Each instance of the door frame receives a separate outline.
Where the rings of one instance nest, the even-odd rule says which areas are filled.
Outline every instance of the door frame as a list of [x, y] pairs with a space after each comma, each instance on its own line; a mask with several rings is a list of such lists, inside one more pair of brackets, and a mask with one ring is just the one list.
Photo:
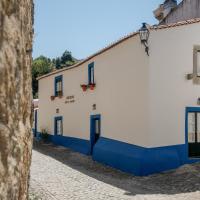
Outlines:
[[189, 150], [188, 135], [188, 113], [192, 113], [199, 112], [200, 114], [200, 107], [186, 107], [185, 118], [185, 138], [186, 152], [188, 154], [186, 154], [188, 158], [192, 158], [193, 157], [189, 157]]
[[[63, 117], [61, 116], [58, 116], [54, 117], [54, 135], [58, 136], [62, 136], [61, 135], [58, 135], [57, 132], [57, 121], [60, 120], [61, 120], [62, 126], [62, 130], [63, 128]], [[63, 135], [63, 129], [62, 131], [62, 135]]]
[[100, 136], [101, 134], [101, 115], [99, 114], [95, 114], [97, 115], [91, 115], [90, 118], [90, 151], [92, 155], [94, 145], [95, 143], [95, 127], [94, 123], [95, 125], [94, 121], [96, 120], [99, 120], [100, 122], [99, 121], [100, 125]]
[[38, 113], [38, 109], [35, 109], [34, 112], [34, 130], [35, 128], [34, 133], [34, 137], [37, 137], [37, 127]]

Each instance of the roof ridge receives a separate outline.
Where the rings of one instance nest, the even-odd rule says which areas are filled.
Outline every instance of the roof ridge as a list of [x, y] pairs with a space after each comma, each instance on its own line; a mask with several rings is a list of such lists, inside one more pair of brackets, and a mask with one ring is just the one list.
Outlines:
[[158, 25], [154, 26], [156, 25], [150, 27], [151, 31], [153, 29], [162, 29], [174, 27], [179, 26], [191, 24], [200, 22], [200, 18], [192, 18], [194, 19], [190, 19], [176, 22], [168, 24]]

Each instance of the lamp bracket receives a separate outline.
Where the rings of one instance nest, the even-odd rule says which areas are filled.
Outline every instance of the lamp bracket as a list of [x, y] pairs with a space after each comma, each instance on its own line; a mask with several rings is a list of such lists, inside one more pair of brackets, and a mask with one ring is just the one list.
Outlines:
[[149, 57], [149, 49], [147, 41], [142, 41], [142, 42], [145, 47], [145, 51]]

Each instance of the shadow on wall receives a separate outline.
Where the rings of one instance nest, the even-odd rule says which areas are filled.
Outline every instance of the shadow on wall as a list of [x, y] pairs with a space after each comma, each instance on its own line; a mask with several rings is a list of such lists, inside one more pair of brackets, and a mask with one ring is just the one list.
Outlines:
[[56, 146], [52, 144], [47, 144], [39, 143], [35, 141], [34, 144], [34, 150], [51, 157], [64, 164], [86, 175], [103, 182], [126, 191], [125, 195], [151, 194], [163, 194], [170, 195], [200, 191], [200, 164], [187, 165], [175, 170], [167, 172], [144, 177], [138, 177], [127, 174], [103, 165], [93, 161], [91, 157], [80, 154], [72, 151], [66, 148]]

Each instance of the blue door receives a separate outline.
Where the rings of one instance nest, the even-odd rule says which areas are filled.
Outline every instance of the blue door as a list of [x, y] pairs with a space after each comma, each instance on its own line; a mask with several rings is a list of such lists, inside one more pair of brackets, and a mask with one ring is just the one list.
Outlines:
[[101, 116], [99, 115], [92, 115], [90, 121], [90, 138], [91, 150], [91, 154], [92, 154], [94, 146], [97, 142], [100, 136], [101, 132]]

